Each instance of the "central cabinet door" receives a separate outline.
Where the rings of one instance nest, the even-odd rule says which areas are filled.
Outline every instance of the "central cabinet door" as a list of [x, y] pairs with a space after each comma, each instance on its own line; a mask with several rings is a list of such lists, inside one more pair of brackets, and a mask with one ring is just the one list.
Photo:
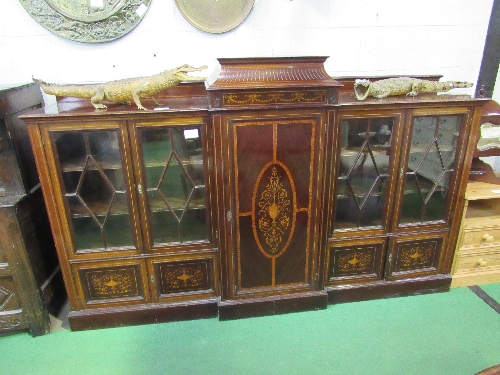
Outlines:
[[321, 131], [325, 122], [323, 111], [303, 111], [299, 113], [288, 111], [255, 115], [238, 113], [223, 117], [222, 125], [228, 136], [229, 155], [232, 172], [227, 175], [230, 184], [233, 209], [227, 212], [226, 220], [234, 225], [235, 234], [227, 251], [230, 264], [228, 277], [229, 298], [239, 298], [244, 296], [269, 295], [314, 290], [316, 281], [318, 232], [316, 223], [318, 190], [322, 175], [319, 150], [322, 146]]

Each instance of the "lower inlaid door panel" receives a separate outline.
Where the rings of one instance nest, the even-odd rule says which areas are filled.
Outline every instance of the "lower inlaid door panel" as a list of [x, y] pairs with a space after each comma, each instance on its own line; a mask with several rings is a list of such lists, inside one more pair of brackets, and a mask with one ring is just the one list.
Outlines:
[[329, 245], [327, 260], [328, 279], [325, 283], [328, 285], [357, 282], [363, 282], [382, 279], [384, 253], [386, 245], [386, 238], [378, 239], [366, 239], [355, 242], [351, 241], [344, 243], [333, 243]]
[[446, 243], [447, 237], [447, 233], [430, 233], [400, 237], [396, 237], [389, 240], [389, 256], [386, 268], [386, 279], [391, 280], [409, 277], [415, 277], [436, 274], [440, 272], [438, 268]]
[[102, 306], [107, 306], [120, 304], [143, 303], [149, 301], [149, 295], [147, 286], [147, 275], [145, 262], [141, 260], [122, 260], [113, 262], [112, 266], [103, 262], [90, 262], [75, 264], [73, 266], [73, 271], [78, 283], [77, 288], [79, 291], [80, 302], [83, 308]]
[[179, 299], [208, 298], [216, 296], [216, 288], [214, 275], [216, 274], [216, 262], [213, 257], [204, 255], [200, 257], [181, 258], [177, 257], [167, 257], [155, 258], [148, 260], [148, 265], [150, 277], [151, 293], [153, 302], [157, 302], [170, 301], [174, 299]]

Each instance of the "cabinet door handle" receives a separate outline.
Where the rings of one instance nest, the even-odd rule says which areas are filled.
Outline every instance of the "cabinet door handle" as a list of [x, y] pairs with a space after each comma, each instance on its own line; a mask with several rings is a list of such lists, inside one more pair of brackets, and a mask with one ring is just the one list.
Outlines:
[[232, 213], [231, 211], [227, 211], [226, 216], [227, 221], [230, 222], [232, 221]]
[[143, 193], [142, 186], [143, 185], [139, 184], [137, 185], [137, 189], [140, 195], [141, 194]]

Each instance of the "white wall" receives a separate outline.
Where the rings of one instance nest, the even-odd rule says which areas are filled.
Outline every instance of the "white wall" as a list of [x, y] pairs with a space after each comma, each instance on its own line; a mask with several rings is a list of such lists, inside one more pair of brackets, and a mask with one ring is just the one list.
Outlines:
[[[478, 75], [493, 0], [257, 0], [248, 18], [236, 29], [228, 33], [217, 35], [200, 31], [187, 22], [177, 9], [173, 0], [152, 0], [150, 8], [140, 24], [133, 31], [117, 41], [101, 44], [85, 44], [66, 40], [51, 33], [36, 23], [17, 0], [0, 0], [0, 84], [28, 82], [32, 76], [59, 83], [98, 81], [152, 74], [185, 63], [196, 65], [208, 64], [211, 69], [216, 65], [216, 57], [286, 56], [323, 55], [330, 56], [325, 66], [332, 76], [354, 76], [392, 74], [443, 74], [445, 79], [464, 80], [475, 83]], [[473, 93], [473, 89], [466, 89], [465, 93]]]

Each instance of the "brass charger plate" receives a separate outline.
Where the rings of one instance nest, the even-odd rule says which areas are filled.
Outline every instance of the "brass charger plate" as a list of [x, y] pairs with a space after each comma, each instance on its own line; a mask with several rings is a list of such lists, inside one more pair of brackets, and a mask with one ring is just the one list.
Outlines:
[[206, 32], [213, 33], [223, 33], [231, 30], [235, 28], [243, 22], [249, 14], [254, 4], [254, 0], [175, 0], [176, 5], [184, 17], [195, 27]]
[[98, 43], [111, 41], [121, 37], [137, 26], [144, 16], [152, 0], [19, 0], [26, 10], [39, 24], [55, 34], [67, 39], [87, 43]]

